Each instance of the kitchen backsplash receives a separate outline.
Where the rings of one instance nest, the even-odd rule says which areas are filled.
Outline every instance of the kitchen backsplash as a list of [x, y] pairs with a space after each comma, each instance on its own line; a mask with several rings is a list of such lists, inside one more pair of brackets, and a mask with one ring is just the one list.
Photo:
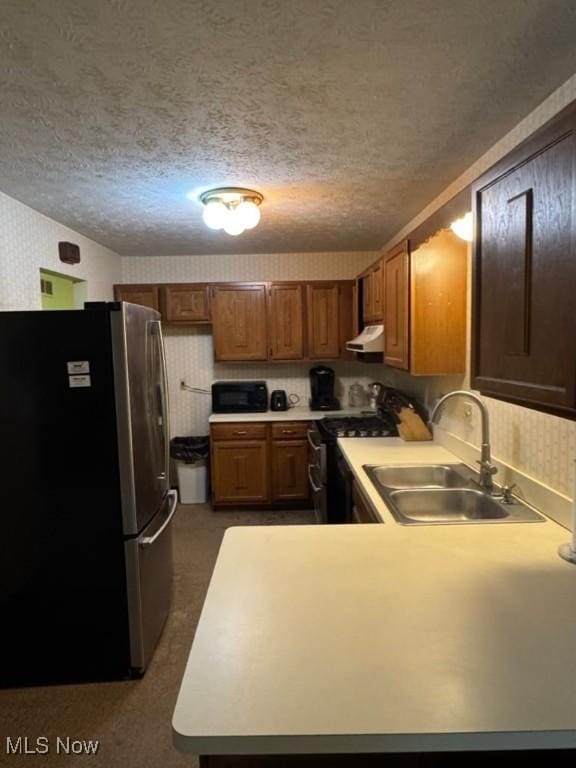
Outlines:
[[[91, 300], [108, 300], [112, 298], [112, 285], [121, 280], [121, 259], [117, 254], [0, 192], [0, 310], [41, 309], [40, 268], [47, 269], [86, 281], [86, 299]], [[61, 262], [58, 256], [58, 241], [72, 241], [80, 246], [81, 262], [77, 265], [68, 265]]]
[[[165, 328], [165, 343], [170, 386], [171, 410], [171, 431], [173, 435], [207, 434], [210, 409], [210, 396], [192, 393], [179, 388], [183, 378], [188, 385], [208, 389], [215, 379], [262, 379], [267, 381], [269, 390], [284, 389], [299, 396], [302, 404], [306, 404], [310, 393], [308, 374], [309, 369], [314, 363], [234, 364], [214, 363], [211, 326], [199, 326], [183, 329]], [[351, 279], [377, 258], [373, 252], [338, 252], [334, 253], [306, 253], [206, 256], [136, 257], [123, 257], [123, 282], [194, 282], [341, 279]], [[329, 363], [336, 371], [338, 396], [346, 403], [348, 386], [357, 380], [365, 386], [372, 380], [370, 366], [352, 361]]]
[[[221, 379], [259, 379], [267, 381], [269, 392], [275, 389], [284, 389], [289, 394], [299, 395], [301, 405], [307, 404], [310, 393], [308, 370], [314, 363], [235, 364], [215, 363], [213, 359], [213, 347], [210, 327], [197, 327], [188, 330], [167, 328], [164, 332], [170, 389], [171, 413], [171, 431], [173, 435], [207, 434], [211, 403], [210, 396], [184, 391], [179, 387], [182, 379], [189, 385], [209, 390], [213, 381]], [[343, 405], [347, 404], [348, 386], [357, 381], [366, 386], [372, 379], [366, 376], [366, 365], [355, 362], [339, 362], [328, 363], [336, 371], [337, 385], [337, 395], [342, 398]], [[291, 418], [288, 410], [286, 418]]]

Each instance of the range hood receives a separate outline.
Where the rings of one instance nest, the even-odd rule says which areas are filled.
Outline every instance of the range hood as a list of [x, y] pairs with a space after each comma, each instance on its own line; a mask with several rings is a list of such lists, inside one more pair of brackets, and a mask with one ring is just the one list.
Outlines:
[[365, 327], [361, 334], [352, 340], [346, 343], [346, 349], [350, 351], [365, 353], [374, 352], [384, 352], [384, 326], [380, 324], [378, 325], [370, 325]]

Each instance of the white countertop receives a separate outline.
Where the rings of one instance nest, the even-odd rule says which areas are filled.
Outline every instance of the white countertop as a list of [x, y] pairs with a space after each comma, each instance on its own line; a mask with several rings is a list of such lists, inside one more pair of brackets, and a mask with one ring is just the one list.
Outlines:
[[[183, 680], [173, 719], [174, 739], [179, 750], [201, 754], [370, 752], [487, 749], [576, 748], [576, 568], [557, 557], [557, 546], [568, 539], [567, 531], [551, 521], [527, 524], [400, 526], [389, 515], [384, 525], [252, 527], [228, 529], [223, 541]], [[459, 460], [433, 443], [412, 445], [389, 439], [341, 440], [352, 466], [383, 460], [398, 463]]]
[[362, 414], [373, 415], [375, 412], [366, 407], [362, 408], [343, 408], [337, 411], [324, 411], [312, 410], [307, 406], [297, 406], [284, 411], [269, 411], [261, 413], [249, 413], [211, 414], [209, 418], [209, 423], [261, 422], [268, 421], [313, 421], [328, 417], [358, 416]]

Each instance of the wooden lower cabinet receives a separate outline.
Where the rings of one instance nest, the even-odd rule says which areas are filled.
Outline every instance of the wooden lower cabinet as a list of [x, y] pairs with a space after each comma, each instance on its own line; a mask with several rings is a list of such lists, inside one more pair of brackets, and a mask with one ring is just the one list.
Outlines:
[[289, 502], [307, 500], [309, 495], [307, 470], [308, 462], [308, 445], [306, 440], [278, 440], [272, 442], [272, 485], [273, 501], [278, 502], [284, 501]]
[[268, 458], [268, 444], [266, 440], [258, 441], [234, 441], [213, 442], [212, 449], [212, 483], [213, 503], [218, 504], [266, 504], [270, 502], [270, 488]]
[[309, 426], [308, 422], [274, 422], [270, 423], [234, 422], [235, 423], [214, 424], [211, 429], [212, 503], [216, 508], [237, 507], [303, 507], [309, 501], [308, 466], [308, 444], [305, 436]]

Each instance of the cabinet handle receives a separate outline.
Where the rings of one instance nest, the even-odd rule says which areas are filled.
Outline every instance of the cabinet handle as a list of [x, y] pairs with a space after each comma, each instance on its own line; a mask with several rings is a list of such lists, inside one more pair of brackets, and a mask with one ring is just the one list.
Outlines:
[[236, 430], [238, 431], [234, 431], [234, 433], [232, 434], [240, 436], [241, 435], [246, 435], [247, 433], [247, 431], [245, 430]]
[[284, 429], [282, 431], [283, 434], [294, 434], [294, 430]]

